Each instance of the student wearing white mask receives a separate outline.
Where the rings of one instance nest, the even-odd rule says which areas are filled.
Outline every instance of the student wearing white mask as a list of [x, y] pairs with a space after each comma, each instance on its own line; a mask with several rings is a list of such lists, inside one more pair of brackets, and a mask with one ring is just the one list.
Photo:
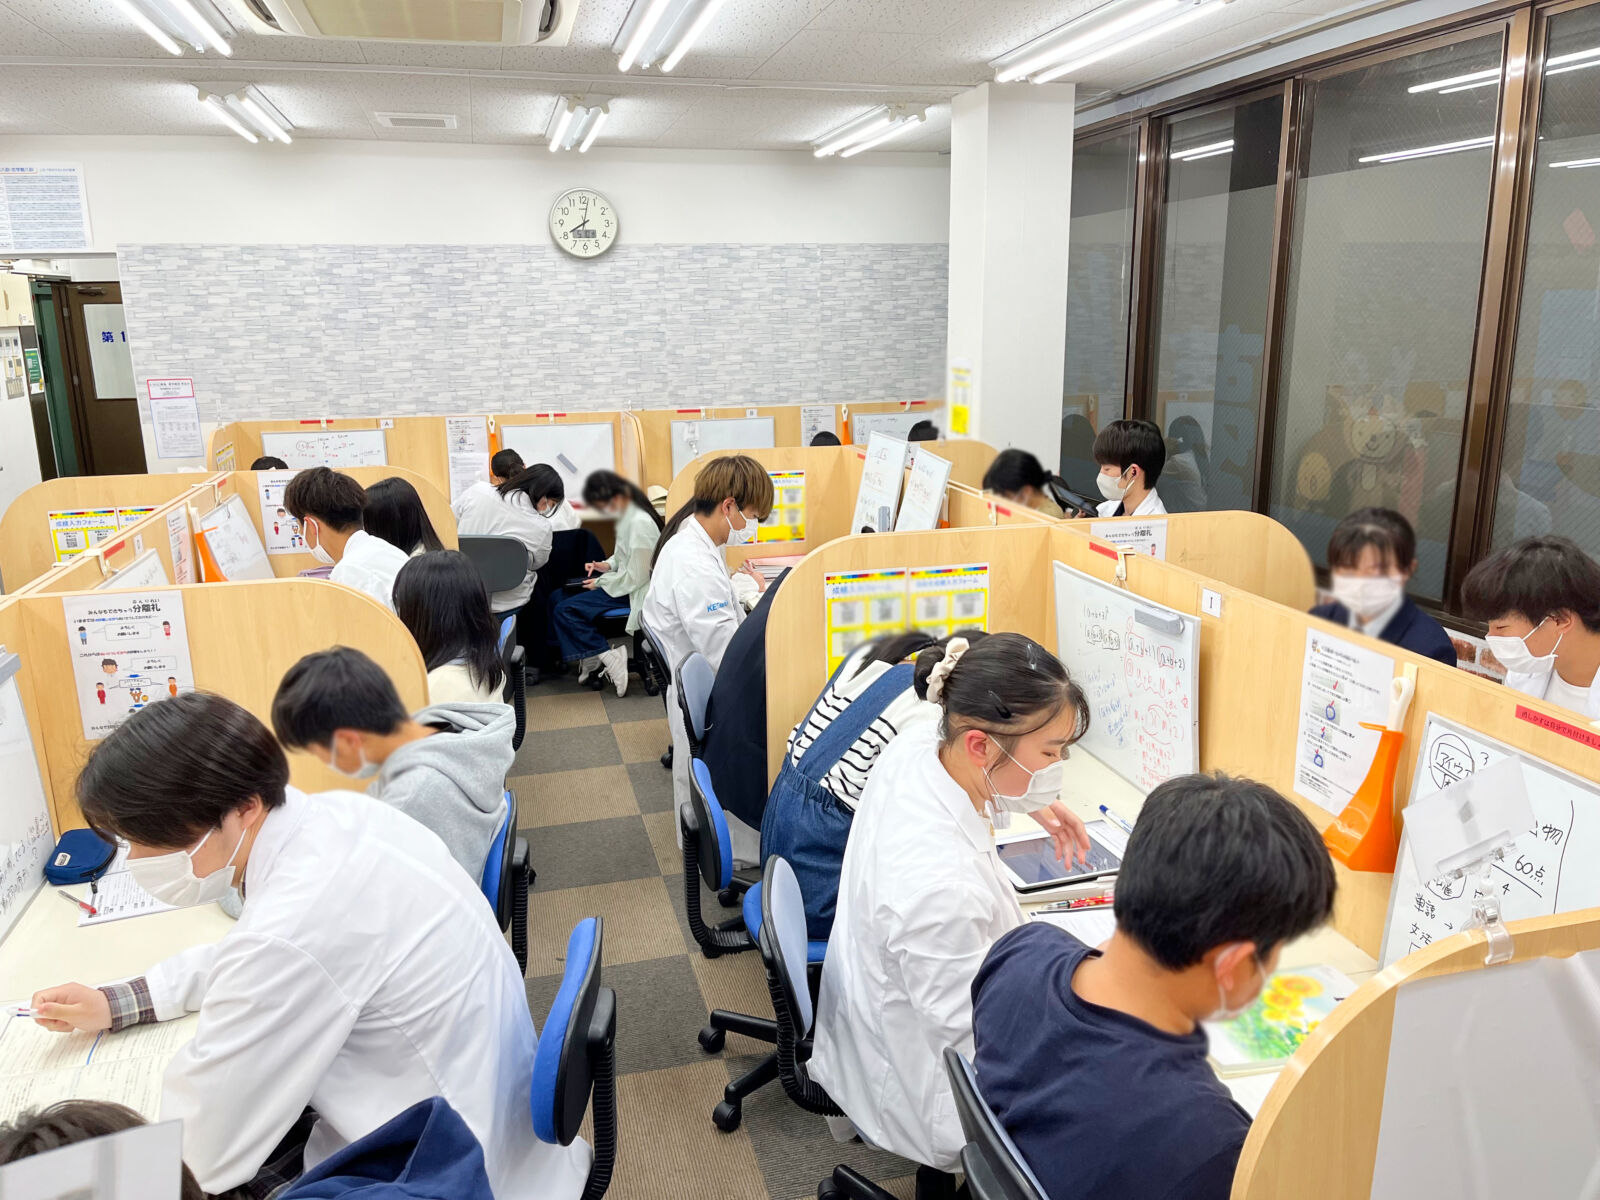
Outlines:
[[334, 567], [328, 579], [370, 594], [393, 612], [392, 594], [395, 577], [408, 560], [406, 552], [364, 530], [364, 511], [368, 502], [364, 488], [352, 478], [322, 466], [298, 472], [286, 487], [283, 496], [284, 505], [299, 524], [307, 549], [319, 563]]
[[1518, 542], [1477, 564], [1463, 581], [1462, 598], [1469, 617], [1488, 622], [1488, 648], [1506, 669], [1506, 686], [1600, 720], [1600, 566], [1571, 539], [1546, 535]]
[[844, 854], [835, 916], [824, 966], [810, 1071], [868, 1142], [925, 1165], [923, 1194], [937, 1194], [932, 1172], [954, 1171], [964, 1140], [940, 1056], [947, 1045], [972, 1056], [972, 983], [990, 947], [1025, 920], [995, 847], [993, 820], [998, 811], [1030, 812], [1053, 836], [1061, 860], [1086, 858], [1090, 844], [1082, 821], [1059, 800], [1063, 762], [1071, 745], [1087, 731], [1089, 714], [1084, 695], [1055, 656], [1023, 635], [996, 632], [970, 645], [960, 636], [917, 655], [914, 691], [941, 709], [940, 720], [918, 723], [900, 733], [879, 757], [862, 794]]
[[1327, 552], [1333, 602], [1314, 607], [1310, 613], [1453, 667], [1459, 661], [1454, 646], [1442, 626], [1410, 600], [1405, 591], [1416, 567], [1415, 534], [1410, 524], [1400, 513], [1372, 506], [1350, 514], [1337, 525], [1330, 539]]
[[[693, 496], [667, 523], [657, 543], [649, 588], [641, 611], [642, 623], [663, 642], [672, 673], [689, 654], [699, 652], [715, 670], [721, 666], [724, 653], [745, 614], [724, 559], [723, 547], [754, 543], [758, 526], [773, 510], [774, 492], [770, 476], [762, 466], [747, 455], [717, 457], [704, 465], [696, 476]], [[667, 697], [668, 721], [672, 732], [675, 809], [689, 800], [689, 748], [673, 683]], [[735, 861], [759, 862], [759, 831], [730, 816]], [[747, 567], [741, 569], [764, 591], [765, 579]]]
[[528, 1107], [537, 1040], [520, 971], [477, 884], [458, 867], [437, 837], [403, 813], [355, 792], [308, 795], [288, 786], [288, 761], [268, 730], [249, 712], [221, 696], [194, 692], [142, 708], [95, 748], [77, 782], [78, 801], [91, 827], [130, 842], [129, 870], [140, 885], [163, 901], [185, 907], [212, 902], [236, 884], [247, 897], [241, 920], [218, 942], [181, 952], [133, 980], [96, 987], [75, 983], [43, 989], [31, 998], [41, 1024], [56, 1031], [114, 1029], [200, 1013], [195, 1035], [174, 1057], [164, 1076], [160, 1118], [182, 1120], [184, 1159], [208, 1194], [250, 1184], [259, 1194], [377, 1128], [420, 1100], [442, 1095], [478, 1138], [495, 1195], [502, 1200], [569, 1200], [582, 1194], [591, 1153], [582, 1140], [565, 1149], [537, 1141]]
[[1104, 501], [1097, 510], [1100, 517], [1165, 515], [1167, 510], [1156, 488], [1166, 462], [1166, 446], [1159, 427], [1147, 420], [1119, 419], [1110, 423], [1096, 435], [1092, 454], [1100, 469], [1096, 482]]

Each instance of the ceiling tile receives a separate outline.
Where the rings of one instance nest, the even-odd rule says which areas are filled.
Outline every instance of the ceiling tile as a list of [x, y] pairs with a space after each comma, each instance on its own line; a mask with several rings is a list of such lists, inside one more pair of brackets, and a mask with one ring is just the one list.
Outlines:
[[880, 78], [884, 63], [899, 58], [925, 41], [917, 34], [854, 32], [806, 29], [797, 34], [755, 72], [751, 78], [818, 81], [875, 82]]
[[879, 32], [932, 34], [964, 20], [960, 6], [953, 6], [945, 0], [834, 0], [825, 11], [811, 21], [807, 28], [814, 30], [834, 30], [852, 32]]
[[461, 68], [487, 70], [497, 70], [501, 67], [502, 47], [478, 45], [447, 45], [393, 41], [363, 41], [358, 44], [364, 60], [370, 64], [398, 65], [433, 68]]
[[27, 56], [40, 55], [49, 56], [62, 54], [68, 51], [62, 42], [4, 4], [0, 4], [0, 46], [7, 54]]
[[360, 43], [354, 40], [319, 38], [305, 38], [275, 34], [241, 33], [233, 41], [234, 59], [298, 62], [361, 63], [365, 61]]

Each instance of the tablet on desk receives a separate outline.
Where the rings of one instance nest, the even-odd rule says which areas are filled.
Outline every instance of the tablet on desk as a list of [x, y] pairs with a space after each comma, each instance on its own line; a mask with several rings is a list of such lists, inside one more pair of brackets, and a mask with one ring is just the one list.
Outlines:
[[1122, 843], [1106, 821], [1093, 821], [1085, 826], [1091, 840], [1087, 865], [1075, 859], [1064, 865], [1057, 856], [1053, 841], [1046, 831], [1031, 831], [1000, 842], [996, 846], [1003, 867], [1017, 891], [1025, 894], [1114, 876], [1120, 867], [1121, 856], [1115, 846]]

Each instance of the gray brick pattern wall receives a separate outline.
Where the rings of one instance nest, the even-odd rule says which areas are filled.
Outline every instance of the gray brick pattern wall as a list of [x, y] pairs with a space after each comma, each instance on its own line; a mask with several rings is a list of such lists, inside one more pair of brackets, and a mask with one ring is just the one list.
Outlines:
[[203, 421], [495, 411], [577, 411], [620, 408], [900, 400], [943, 394], [948, 252], [943, 244], [621, 245], [596, 261], [575, 261], [552, 246], [129, 245], [118, 252], [128, 331], [143, 409], [145, 378], [192, 376]]

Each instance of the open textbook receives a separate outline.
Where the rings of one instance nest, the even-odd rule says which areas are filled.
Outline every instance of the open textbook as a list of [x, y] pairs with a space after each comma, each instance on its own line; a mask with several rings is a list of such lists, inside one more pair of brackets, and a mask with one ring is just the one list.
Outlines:
[[195, 1014], [173, 1021], [137, 1026], [115, 1033], [53, 1033], [30, 1019], [0, 1012], [0, 1121], [10, 1121], [26, 1110], [36, 1110], [66, 1099], [95, 1099], [124, 1104], [153, 1121], [158, 1118], [163, 1078], [168, 1062], [193, 1035], [199, 1018]]

